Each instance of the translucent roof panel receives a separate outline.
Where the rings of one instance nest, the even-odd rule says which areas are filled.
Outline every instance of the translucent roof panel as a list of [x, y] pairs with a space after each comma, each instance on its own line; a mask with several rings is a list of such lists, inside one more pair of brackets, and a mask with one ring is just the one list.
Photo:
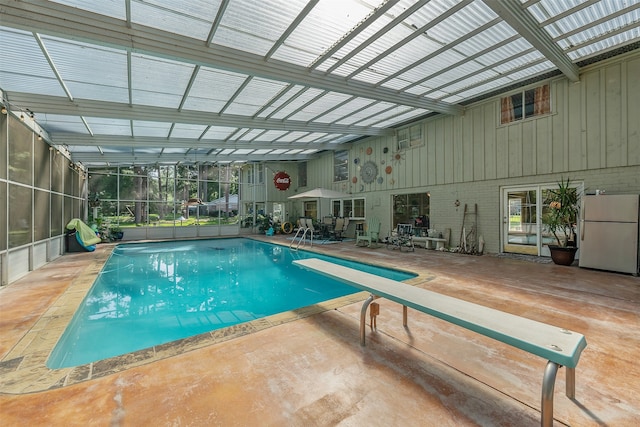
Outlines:
[[45, 2], [4, 2], [0, 31], [0, 93], [3, 105], [16, 113], [32, 111], [53, 145], [68, 146], [73, 158], [94, 165], [137, 163], [188, 164], [197, 161], [255, 162], [267, 159], [302, 160], [313, 158], [318, 151], [340, 149], [353, 140], [393, 134], [395, 128], [432, 114], [461, 115], [468, 105], [504, 91], [561, 75], [573, 82], [580, 81], [580, 67], [640, 48], [640, 0], [517, 0], [506, 2], [471, 0], [231, 0], [60, 0]]

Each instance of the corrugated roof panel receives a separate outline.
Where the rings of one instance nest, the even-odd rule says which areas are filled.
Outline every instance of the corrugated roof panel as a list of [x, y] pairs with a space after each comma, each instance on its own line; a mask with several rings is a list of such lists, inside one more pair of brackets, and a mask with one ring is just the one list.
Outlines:
[[620, 45], [620, 44], [639, 40], [640, 38], [640, 26], [630, 30], [618, 35], [614, 35], [610, 37], [590, 44], [588, 43], [583, 47], [569, 53], [569, 56], [575, 61], [601, 53], [605, 51], [613, 49]]
[[47, 113], [41, 113], [36, 116], [37, 122], [43, 126], [51, 134], [58, 132], [70, 133], [89, 134], [84, 124], [79, 116], [60, 115]]
[[300, 111], [290, 118], [293, 120], [305, 121], [310, 120], [331, 108], [352, 97], [351, 95], [334, 92], [329, 92], [311, 104], [306, 106]]
[[155, 137], [168, 137], [171, 126], [171, 124], [162, 122], [141, 121], [137, 120], [138, 121], [133, 121], [133, 128], [134, 136]]
[[[314, 64], [315, 68], [321, 71], [325, 71], [335, 63], [339, 59], [343, 58], [350, 52], [359, 47], [364, 43], [368, 42], [369, 38], [374, 36], [376, 32], [380, 30], [386, 25], [391, 22], [393, 18], [401, 14], [405, 8], [410, 7], [413, 2], [401, 1], [396, 4], [382, 16], [370, 24], [345, 45], [341, 48], [333, 55], [333, 59], [327, 58], [322, 58], [323, 62], [319, 64]], [[390, 35], [388, 31], [385, 35], [386, 36]]]
[[278, 0], [263, 1], [230, 1], [220, 25], [214, 37], [213, 42], [221, 45], [239, 49], [259, 55], [265, 55], [293, 21], [298, 14], [304, 7], [306, 2], [302, 0], [290, 0], [286, 1]]
[[194, 66], [185, 64], [156, 57], [151, 57], [144, 55], [132, 55], [131, 80], [132, 78], [132, 94], [133, 102], [139, 104], [164, 107], [169, 108], [177, 108], [180, 104], [184, 92], [192, 74]]
[[397, 117], [402, 117], [408, 113], [413, 114], [417, 117], [427, 114], [430, 111], [423, 109], [417, 109], [405, 106], [397, 106], [397, 107], [377, 115], [368, 119], [364, 120], [358, 124], [362, 126], [367, 126], [384, 127], [394, 125], [401, 122], [406, 119]]
[[241, 141], [251, 141], [256, 138], [265, 131], [262, 129], [251, 129], [246, 133], [244, 134], [240, 140]]
[[341, 119], [349, 115], [354, 111], [367, 106], [375, 102], [374, 100], [363, 98], [355, 98], [344, 105], [319, 117], [316, 121], [323, 123], [332, 123]]
[[345, 125], [356, 124], [360, 125], [360, 121], [368, 118], [392, 107], [396, 105], [391, 103], [385, 102], [377, 102], [373, 104], [368, 106], [364, 109], [353, 113], [336, 122], [336, 124]]
[[126, 11], [124, 1], [119, 0], [101, 1], [95, 1], [89, 2], [86, 0], [51, 0], [52, 3], [57, 3], [96, 13], [113, 17], [122, 20], [126, 19]]
[[277, 142], [295, 142], [300, 138], [309, 134], [309, 132], [296, 131], [294, 132], [288, 132], [287, 134], [283, 135], [279, 138], [278, 138]]
[[282, 109], [272, 116], [272, 118], [277, 119], [281, 119], [285, 118], [298, 109], [304, 106], [302, 111], [306, 108], [306, 104], [312, 100], [312, 99], [324, 91], [320, 89], [309, 89], [304, 91], [301, 95], [284, 107]]
[[131, 16], [132, 22], [143, 25], [202, 40], [206, 40], [211, 28], [211, 24], [219, 9], [220, 0], [192, 0], [186, 1], [164, 0], [150, 0], [140, 1], [132, 0], [131, 5]]
[[250, 83], [246, 86], [238, 97], [234, 101], [225, 112], [227, 114], [236, 114], [246, 116], [253, 116], [282, 89], [288, 85], [286, 83], [260, 78], [253, 78]]
[[176, 123], [171, 133], [171, 138], [191, 138], [198, 139], [202, 134], [206, 128], [206, 126], [202, 125], [189, 124], [183, 123]]
[[121, 102], [128, 103], [127, 54], [120, 50], [52, 37], [42, 36], [43, 42], [64, 82], [74, 98], [102, 100], [114, 102]]
[[276, 141], [283, 135], [287, 133], [287, 131], [275, 130], [268, 130], [259, 136], [254, 140], [257, 142], [272, 142]]
[[92, 117], [86, 118], [86, 120], [90, 128], [94, 135], [112, 135], [131, 136], [130, 120], [115, 119]]
[[273, 58], [280, 59], [286, 58], [296, 64], [308, 67], [315, 59], [332, 46], [372, 12], [373, 8], [355, 0], [324, 0], [317, 3], [307, 16], [296, 28], [287, 39], [286, 44], [289, 49], [276, 53]]
[[206, 134], [204, 135], [203, 139], [208, 140], [225, 140], [237, 130], [237, 128], [233, 127], [215, 126], [211, 126], [208, 130]]
[[277, 96], [269, 103], [268, 107], [261, 111], [256, 117], [264, 118], [271, 117], [274, 113], [280, 107], [286, 103], [297, 95], [303, 92], [305, 86], [291, 84], [286, 87], [286, 89], [277, 94]]
[[315, 142], [317, 140], [327, 135], [327, 133], [313, 132], [299, 138], [298, 142], [303, 143]]
[[9, 90], [58, 96], [65, 96], [64, 91], [57, 80], [46, 59], [32, 34], [27, 32], [0, 27], [2, 43], [0, 45], [0, 89]]
[[384, 127], [392, 127], [419, 117], [425, 113], [418, 111], [410, 110], [405, 113], [397, 115], [392, 118], [387, 119], [377, 123], [377, 126]]
[[229, 100], [246, 79], [247, 75], [207, 68], [201, 68], [192, 86], [183, 108], [189, 110], [201, 110], [219, 113]]

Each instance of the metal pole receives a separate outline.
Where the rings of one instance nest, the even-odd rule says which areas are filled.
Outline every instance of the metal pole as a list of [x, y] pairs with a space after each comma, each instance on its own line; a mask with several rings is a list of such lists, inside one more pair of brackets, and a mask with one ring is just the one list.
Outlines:
[[559, 365], [551, 361], [548, 361], [544, 372], [542, 388], [541, 411], [541, 427], [552, 427], [553, 423], [553, 402], [555, 381]]

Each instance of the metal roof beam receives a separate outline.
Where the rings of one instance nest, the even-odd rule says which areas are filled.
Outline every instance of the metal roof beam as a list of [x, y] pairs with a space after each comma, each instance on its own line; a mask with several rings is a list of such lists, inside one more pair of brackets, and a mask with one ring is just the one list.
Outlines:
[[376, 135], [393, 135], [393, 130], [381, 128], [331, 124], [327, 123], [313, 123], [298, 121], [286, 121], [271, 119], [254, 118], [238, 115], [219, 115], [214, 113], [192, 110], [178, 110], [171, 108], [138, 105], [132, 106], [122, 103], [98, 101], [85, 99], [75, 99], [72, 103], [63, 97], [11, 92], [12, 103], [24, 106], [37, 113], [48, 113], [52, 114], [137, 120], [157, 122], [180, 123], [232, 127], [244, 127], [262, 129], [313, 132], [323, 132], [337, 134]]
[[145, 147], [162, 148], [190, 148], [197, 149], [201, 148], [236, 149], [246, 149], [257, 150], [266, 149], [270, 150], [283, 149], [295, 149], [334, 150], [339, 148], [339, 144], [328, 143], [270, 142], [255, 141], [251, 142], [244, 141], [232, 142], [224, 140], [202, 139], [197, 142], [190, 138], [171, 138], [138, 136], [134, 138], [114, 135], [98, 135], [90, 136], [73, 133], [67, 133], [53, 132], [49, 137], [54, 140], [56, 145], [81, 146], [124, 147], [141, 148]]
[[579, 69], [556, 43], [555, 44], [550, 36], [533, 17], [519, 2], [515, 2], [499, 0], [484, 0], [484, 3], [520, 34], [558, 68], [570, 81], [574, 82], [579, 81]]
[[304, 85], [367, 98], [412, 106], [446, 114], [461, 115], [464, 110], [463, 106], [403, 93], [361, 82], [330, 75], [286, 62], [271, 59], [267, 60], [255, 54], [219, 45], [206, 46], [203, 41], [145, 26], [137, 25], [128, 28], [125, 21], [52, 2], [40, 0], [35, 0], [28, 2], [13, 2], [0, 6], [0, 13], [3, 17], [2, 22], [4, 26], [42, 33], [79, 41], [128, 50], [192, 64]]
[[[81, 162], [86, 165], [104, 164], [108, 163], [112, 165], [148, 165], [160, 163], [174, 164], [177, 162], [183, 163], [222, 162], [248, 162], [257, 160], [249, 154], [248, 155], [240, 154], [222, 155], [214, 153], [209, 155], [197, 154], [157, 154], [105, 153], [101, 155], [97, 153], [83, 153], [71, 153], [71, 160], [74, 162]], [[316, 156], [316, 152], [312, 154], [268, 154], [260, 156], [260, 161], [300, 161], [312, 159]]]

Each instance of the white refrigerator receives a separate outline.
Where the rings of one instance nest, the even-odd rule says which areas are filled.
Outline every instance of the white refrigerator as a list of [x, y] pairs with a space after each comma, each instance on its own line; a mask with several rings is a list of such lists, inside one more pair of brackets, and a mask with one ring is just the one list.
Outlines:
[[603, 195], [585, 196], [584, 201], [580, 234], [580, 243], [579, 266], [638, 275], [640, 270], [639, 237], [640, 195]]

